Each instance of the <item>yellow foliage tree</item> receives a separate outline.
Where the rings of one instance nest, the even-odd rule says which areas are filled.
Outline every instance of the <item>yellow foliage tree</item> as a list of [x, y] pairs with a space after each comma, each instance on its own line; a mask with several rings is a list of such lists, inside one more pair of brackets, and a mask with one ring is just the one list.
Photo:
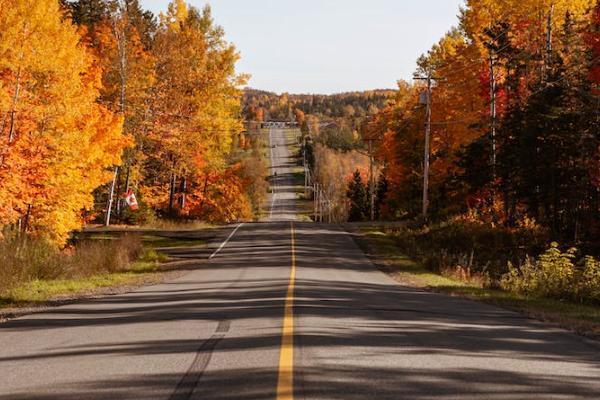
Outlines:
[[[156, 58], [156, 84], [153, 89], [153, 101], [152, 105], [153, 127], [151, 134], [152, 155], [148, 163], [150, 167], [144, 190], [147, 202], [158, 208], [167, 204], [169, 211], [173, 212], [176, 192], [188, 185], [188, 180], [201, 179], [203, 184], [212, 180], [199, 177], [221, 172], [227, 167], [226, 156], [230, 152], [234, 139], [242, 130], [239, 86], [245, 82], [245, 78], [235, 74], [235, 64], [239, 57], [234, 47], [224, 41], [223, 30], [214, 24], [209, 6], [200, 11], [188, 6], [184, 1], [178, 0], [169, 5], [168, 12], [160, 17], [161, 22], [156, 36], [153, 50]], [[181, 199], [186, 193], [180, 193], [180, 205], [186, 201]]]
[[[135, 141], [135, 146], [126, 150], [123, 156], [125, 166], [119, 171], [121, 179], [117, 182], [122, 184], [123, 192], [133, 184], [137, 187], [143, 178], [143, 165], [146, 158], [142, 149], [150, 127], [150, 107], [152, 91], [155, 81], [155, 60], [150, 50], [145, 48], [137, 28], [132, 22], [126, 7], [117, 7], [89, 32], [91, 45], [102, 67], [102, 85], [100, 93], [100, 101], [112, 111], [120, 114], [124, 117], [123, 134]], [[109, 188], [105, 188], [104, 192], [108, 192]]]
[[54, 0], [0, 0], [0, 152], [0, 224], [14, 226], [20, 222], [22, 228], [60, 244], [64, 242], [70, 231], [81, 226], [81, 209], [93, 206], [91, 191], [111, 178], [106, 167], [119, 163], [121, 153], [128, 143], [121, 135], [122, 120], [96, 101], [99, 95], [101, 72], [97, 62], [80, 42], [82, 37], [68, 21], [64, 21], [58, 2]]

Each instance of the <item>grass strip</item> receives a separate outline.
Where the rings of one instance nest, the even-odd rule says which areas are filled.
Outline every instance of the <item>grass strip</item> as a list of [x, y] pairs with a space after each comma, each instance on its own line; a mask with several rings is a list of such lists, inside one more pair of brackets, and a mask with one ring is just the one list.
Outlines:
[[34, 280], [23, 284], [12, 290], [10, 297], [1, 300], [0, 307], [16, 306], [26, 304], [44, 303], [53, 300], [72, 298], [94, 294], [98, 289], [107, 288], [113, 288], [119, 286], [136, 286], [141, 283], [147, 282], [149, 276], [157, 272], [158, 264], [153, 262], [137, 262], [134, 267], [126, 271], [107, 274], [98, 274], [87, 277], [68, 279], [40, 280]]
[[[172, 271], [162, 271], [160, 265], [169, 259], [166, 255], [157, 250], [161, 248], [192, 247], [204, 246], [206, 242], [197, 239], [179, 238], [145, 235], [142, 237], [143, 249], [141, 255], [138, 260], [131, 263], [120, 271], [100, 273], [86, 276], [80, 276], [52, 279], [36, 279], [24, 282], [11, 289], [0, 298], [0, 309], [8, 309], [58, 304], [62, 302], [92, 297], [104, 294], [118, 293], [127, 289], [160, 282]], [[102, 241], [107, 240], [120, 240], [113, 234], [103, 233], [86, 238], [90, 240]]]

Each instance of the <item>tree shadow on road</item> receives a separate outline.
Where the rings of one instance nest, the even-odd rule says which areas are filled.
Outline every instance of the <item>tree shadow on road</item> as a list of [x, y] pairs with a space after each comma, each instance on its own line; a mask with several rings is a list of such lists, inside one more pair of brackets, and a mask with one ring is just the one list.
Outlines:
[[[402, 287], [374, 270], [357, 248], [349, 245], [350, 238], [334, 226], [296, 224], [296, 256], [298, 267], [295, 293], [296, 387], [299, 397], [319, 399], [499, 399], [600, 398], [598, 348], [568, 333], [553, 329], [509, 311], [466, 300]], [[210, 351], [213, 356], [235, 353], [241, 358], [248, 351], [278, 351], [281, 342], [280, 331], [291, 257], [289, 223], [254, 224], [240, 231], [235, 240], [210, 262], [198, 266], [196, 271], [174, 281], [129, 293], [62, 307], [0, 325], [0, 342], [5, 334], [30, 335], [39, 332], [61, 334], [64, 330], [104, 327], [123, 333], [118, 340], [93, 341], [78, 345], [66, 343], [39, 351], [26, 351], [11, 355], [0, 354], [0, 370], [30, 363], [48, 365], [76, 363], [79, 357], [131, 357], [152, 355], [195, 354]], [[149, 374], [138, 376], [129, 375], [70, 384], [53, 388], [50, 395], [39, 392], [34, 379], [29, 389], [21, 394], [0, 395], [0, 399], [116, 399], [133, 392], [138, 399], [169, 398], [182, 375], [174, 374]], [[239, 368], [233, 365], [225, 370], [208, 370], [203, 373], [192, 398], [242, 400], [274, 398], [277, 369]], [[227, 320], [228, 330], [213, 349], [204, 349], [203, 343], [211, 337], [212, 328], [194, 338], [166, 338], [158, 340], [137, 340], [126, 333], [134, 326], [173, 321], [173, 326], [191, 321], [210, 327]], [[578, 366], [578, 373], [540, 374], [528, 368], [554, 362], [558, 369], [568, 363]], [[253, 320], [271, 324], [268, 330], [249, 330]], [[252, 275], [258, 268], [271, 279], [257, 279]], [[423, 363], [407, 366], [401, 361], [409, 358]]]

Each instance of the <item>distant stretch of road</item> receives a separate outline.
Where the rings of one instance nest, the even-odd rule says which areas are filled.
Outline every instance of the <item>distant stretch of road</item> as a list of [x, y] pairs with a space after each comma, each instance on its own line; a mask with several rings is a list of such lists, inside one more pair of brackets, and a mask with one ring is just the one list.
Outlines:
[[265, 214], [269, 216], [263, 221], [294, 221], [298, 220], [296, 206], [297, 200], [293, 177], [293, 167], [296, 166], [296, 160], [290, 152], [290, 148], [298, 144], [292, 135], [286, 135], [287, 129], [270, 128], [269, 133], [271, 188], [270, 199], [268, 202], [268, 209]]
[[110, 399], [200, 399], [204, 400], [379, 399], [467, 400], [600, 399], [600, 346], [575, 335], [526, 318], [514, 312], [458, 298], [416, 290], [400, 285], [375, 268], [355, 244], [351, 236], [336, 226], [295, 221], [294, 200], [290, 193], [289, 158], [283, 130], [272, 130], [277, 174], [276, 196], [265, 222], [234, 225], [224, 230], [221, 238], [199, 254], [192, 248], [189, 253], [204, 258], [179, 279], [127, 293], [55, 308], [0, 324], [0, 399]]

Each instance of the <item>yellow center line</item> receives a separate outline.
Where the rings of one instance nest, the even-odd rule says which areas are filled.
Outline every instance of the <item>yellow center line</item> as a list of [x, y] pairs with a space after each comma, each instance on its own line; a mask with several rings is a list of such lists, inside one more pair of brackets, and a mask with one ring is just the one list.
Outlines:
[[290, 224], [291, 234], [291, 269], [284, 310], [284, 315], [280, 353], [277, 393], [277, 400], [294, 400], [294, 376], [293, 372], [294, 362], [294, 312], [293, 308], [296, 267], [295, 248], [295, 232], [293, 222]]

